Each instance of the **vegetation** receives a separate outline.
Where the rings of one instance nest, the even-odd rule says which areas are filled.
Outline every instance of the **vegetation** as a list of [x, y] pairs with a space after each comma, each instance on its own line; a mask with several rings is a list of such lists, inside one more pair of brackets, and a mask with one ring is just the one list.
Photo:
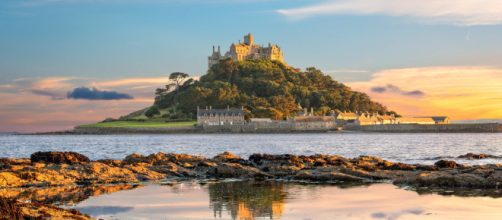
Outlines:
[[169, 109], [168, 117], [175, 118], [195, 118], [197, 107], [211, 106], [215, 108], [236, 107], [244, 106], [247, 117], [268, 117], [276, 119], [282, 119], [296, 114], [304, 108], [314, 108], [316, 114], [325, 115], [333, 111], [357, 111], [387, 113], [388, 111], [384, 106], [371, 100], [367, 94], [353, 91], [345, 85], [334, 80], [317, 69], [312, 67], [302, 71], [295, 69], [276, 61], [262, 60], [253, 60], [237, 62], [230, 59], [226, 59], [210, 68], [206, 75], [202, 76], [199, 81], [188, 79], [188, 74], [176, 72], [170, 75], [173, 83], [161, 89], [157, 89], [154, 105], [161, 109]]
[[103, 122], [92, 124], [79, 126], [79, 127], [86, 128], [168, 128], [181, 127], [194, 126], [196, 122], [192, 121], [173, 122], [155, 121], [113, 121], [111, 122]]
[[159, 115], [160, 113], [159, 109], [158, 107], [154, 105], [154, 106], [151, 107], [144, 113], [146, 117], [151, 118], [156, 115]]

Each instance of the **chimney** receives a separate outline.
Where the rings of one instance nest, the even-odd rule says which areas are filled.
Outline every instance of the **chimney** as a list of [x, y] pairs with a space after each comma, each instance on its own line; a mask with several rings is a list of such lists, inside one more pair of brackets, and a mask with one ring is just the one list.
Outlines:
[[212, 106], [209, 106], [209, 110], [212, 110]]
[[213, 44], [213, 49], [212, 50], [214, 54], [215, 51], [215, 46]]
[[220, 47], [220, 45], [218, 45], [218, 53], [220, 53], [221, 52]]

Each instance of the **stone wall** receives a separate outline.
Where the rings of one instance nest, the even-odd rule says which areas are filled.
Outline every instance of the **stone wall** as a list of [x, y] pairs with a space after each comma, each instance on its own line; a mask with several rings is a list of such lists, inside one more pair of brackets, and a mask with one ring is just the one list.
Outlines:
[[464, 133], [462, 132], [470, 133], [474, 133], [481, 132], [485, 133], [496, 132], [502, 132], [502, 124], [494, 123], [486, 123], [484, 124], [445, 124], [431, 125], [409, 124], [399, 124], [377, 125], [357, 126], [359, 125], [348, 125], [344, 126], [344, 130], [358, 131], [371, 132], [383, 132], [400, 133], [398, 132], [407, 133]]

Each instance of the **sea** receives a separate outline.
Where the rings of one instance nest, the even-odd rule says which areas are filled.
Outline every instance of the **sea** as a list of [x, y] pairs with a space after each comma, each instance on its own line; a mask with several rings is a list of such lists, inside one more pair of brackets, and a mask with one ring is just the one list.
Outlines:
[[137, 134], [123, 135], [18, 135], [8, 134], [0, 135], [0, 157], [28, 157], [33, 153], [39, 151], [73, 151], [81, 153], [93, 159], [122, 159], [131, 153], [138, 153], [146, 155], [159, 152], [172, 153], [183, 153], [211, 157], [223, 152], [228, 151], [245, 158], [254, 153], [310, 155], [321, 154], [340, 155], [346, 157], [356, 157], [362, 155], [377, 156], [390, 161], [397, 162], [431, 164], [440, 159], [448, 159], [470, 164], [502, 163], [502, 159], [466, 160], [456, 158], [467, 153], [481, 153], [502, 156], [502, 133], [423, 133], [401, 134], [377, 133], [295, 133], [293, 134], [184, 134], [150, 135]]
[[[152, 183], [142, 183], [133, 187], [116, 190], [116, 186], [88, 187], [83, 186], [81, 190], [65, 187], [52, 190], [63, 193], [54, 197], [60, 207], [77, 209], [97, 219], [168, 219], [213, 220], [294, 219], [303, 220], [328, 219], [502, 219], [502, 193], [498, 190], [487, 192], [477, 190], [467, 191], [400, 188], [390, 183], [348, 185], [303, 183], [282, 181], [256, 181], [229, 179], [225, 180], [181, 180]], [[456, 157], [469, 153], [481, 153], [502, 156], [502, 134], [477, 133], [434, 134], [334, 133], [302, 134], [232, 134], [120, 135], [24, 135], [6, 134], [0, 135], [0, 157], [28, 157], [36, 151], [75, 151], [88, 156], [92, 159], [121, 159], [134, 152], [146, 155], [158, 152], [184, 153], [212, 157], [224, 151], [229, 151], [246, 158], [254, 153], [310, 155], [327, 154], [355, 157], [362, 155], [378, 156], [390, 161], [410, 163], [431, 164], [442, 158], [468, 164], [483, 164], [502, 163], [502, 159], [465, 160]], [[35, 188], [20, 194], [32, 199], [42, 196]]]

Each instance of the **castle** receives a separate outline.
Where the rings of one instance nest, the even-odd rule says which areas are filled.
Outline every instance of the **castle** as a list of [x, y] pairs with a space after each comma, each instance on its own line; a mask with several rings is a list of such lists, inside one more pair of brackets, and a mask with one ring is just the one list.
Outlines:
[[230, 46], [230, 50], [223, 55], [222, 56], [219, 45], [217, 51], [213, 45], [213, 51], [212, 55], [208, 57], [208, 68], [218, 63], [222, 59], [230, 58], [236, 61], [259, 59], [278, 60], [276, 61], [284, 62], [283, 53], [279, 46], [269, 43], [267, 47], [262, 46], [254, 44], [254, 36], [250, 33], [244, 36], [244, 42], [238, 41], [240, 42], [236, 44], [234, 43]]

